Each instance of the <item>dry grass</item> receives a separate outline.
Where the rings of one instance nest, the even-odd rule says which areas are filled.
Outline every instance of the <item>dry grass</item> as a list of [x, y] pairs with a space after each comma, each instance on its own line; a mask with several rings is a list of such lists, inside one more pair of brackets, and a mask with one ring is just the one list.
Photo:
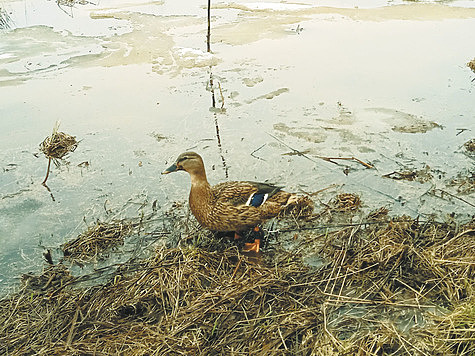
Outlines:
[[421, 183], [425, 183], [429, 181], [433, 178], [430, 167], [426, 165], [425, 167], [419, 170], [412, 170], [394, 171], [388, 174], [383, 175], [383, 177], [397, 180], [401, 180], [416, 181]]
[[338, 195], [329, 203], [329, 207], [332, 211], [339, 212], [345, 212], [357, 210], [361, 207], [361, 201], [358, 195], [347, 193], [343, 193]]
[[435, 316], [432, 325], [423, 333], [427, 333], [426, 338], [435, 339], [439, 347], [439, 353], [461, 355], [473, 355], [475, 343], [475, 297], [472, 295], [470, 299], [458, 305], [449, 313], [442, 315]]
[[473, 72], [475, 72], [475, 59], [472, 60], [467, 63], [467, 65]]
[[314, 203], [309, 197], [305, 196], [298, 196], [294, 201], [290, 203], [279, 213], [278, 218], [291, 217], [295, 219], [302, 219], [307, 218], [312, 215], [314, 208]]
[[[306, 243], [319, 242], [320, 254], [327, 262], [319, 270], [305, 265], [297, 253], [284, 253], [255, 257], [242, 255], [235, 246], [211, 252], [206, 243], [178, 248], [160, 248], [150, 259], [122, 265], [106, 284], [88, 288], [76, 286], [78, 278], [72, 277], [62, 264], [47, 267], [41, 276], [26, 276], [21, 291], [0, 301], [0, 353], [16, 355], [31, 354], [47, 355], [120, 354], [129, 355], [162, 354], [207, 355], [212, 354], [247, 355], [470, 355], [475, 345], [475, 298], [474, 294], [475, 248], [475, 221], [462, 226], [419, 221], [406, 217], [387, 219], [387, 210], [383, 209], [370, 215], [374, 224], [343, 227], [321, 236], [307, 237]], [[211, 237], [198, 231], [189, 233], [201, 235], [188, 240], [205, 239]], [[347, 199], [339, 198], [334, 201], [337, 207]], [[97, 226], [87, 231], [97, 231]]]
[[470, 140], [465, 143], [464, 144], [465, 149], [469, 152], [475, 152], [475, 139], [472, 139]]
[[61, 245], [65, 258], [83, 262], [99, 257], [105, 251], [118, 246], [123, 245], [125, 237], [129, 236], [137, 224], [129, 221], [121, 220], [122, 221], [104, 222], [97, 222], [91, 226], [83, 233], [73, 240]]
[[59, 122], [57, 122], [54, 128], [51, 136], [46, 137], [40, 145], [40, 149], [45, 155], [48, 159], [47, 172], [44, 181], [41, 183], [46, 186], [46, 183], [49, 176], [51, 163], [53, 161], [59, 167], [60, 160], [64, 159], [69, 153], [74, 151], [77, 148], [78, 142], [75, 137], [70, 135], [63, 132], [58, 131], [59, 126]]
[[47, 158], [52, 159], [59, 160], [64, 158], [68, 153], [73, 152], [76, 148], [78, 143], [75, 137], [70, 135], [63, 132], [59, 132], [60, 121], [57, 121], [54, 126], [52, 132], [51, 136], [46, 137], [40, 145], [40, 150], [44, 153]]
[[43, 142], [40, 145], [40, 150], [44, 153], [47, 158], [56, 159], [62, 159], [69, 153], [74, 151], [77, 147], [78, 143], [75, 137], [70, 135], [63, 132], [54, 131], [52, 135], [45, 138]]
[[465, 195], [472, 194], [475, 192], [475, 172], [471, 172], [471, 173], [466, 175], [462, 174], [460, 174], [455, 178], [454, 178], [449, 182], [449, 186], [455, 187], [456, 189], [457, 194], [461, 195]]
[[[171, 249], [157, 251], [156, 256], [137, 266], [126, 266], [107, 285], [83, 290], [68, 288], [51, 288], [37, 294], [26, 288], [16, 296], [1, 302], [2, 320], [1, 341], [5, 352], [20, 354], [31, 352], [42, 354], [117, 354], [145, 354], [152, 350], [157, 354], [172, 354], [247, 353], [251, 350], [269, 352], [283, 347], [280, 335], [286, 339], [286, 348], [302, 348], [300, 341], [306, 333], [321, 324], [320, 294], [315, 293], [314, 277], [302, 266], [290, 261], [277, 268], [265, 267], [248, 259], [231, 249], [219, 254], [193, 249]], [[302, 308], [302, 302], [306, 302], [309, 306]], [[297, 279], [304, 284], [294, 285]]]

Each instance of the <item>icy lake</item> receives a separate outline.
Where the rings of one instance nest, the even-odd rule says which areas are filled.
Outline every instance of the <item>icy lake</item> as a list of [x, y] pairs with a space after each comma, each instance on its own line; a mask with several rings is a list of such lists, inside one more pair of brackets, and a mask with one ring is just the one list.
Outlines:
[[[150, 209], [153, 201], [160, 211], [187, 199], [190, 179], [185, 175], [163, 176], [159, 175], [182, 151], [195, 150], [203, 156], [211, 183], [227, 180], [269, 180], [295, 192], [342, 191], [360, 195], [368, 211], [385, 205], [392, 213], [443, 219], [450, 213], [463, 220], [474, 214], [474, 154], [463, 145], [475, 137], [475, 75], [466, 64], [475, 58], [475, 1], [422, 2], [404, 1], [315, 1], [283, 2], [213, 1], [211, 11], [211, 52], [207, 52], [207, 3], [187, 0], [139, 1], [103, 0], [96, 4], [84, 2], [69, 8], [66, 3], [42, 0], [5, 0], [0, 7], [0, 98], [0, 296], [17, 286], [21, 273], [41, 271], [44, 249], [52, 249], [55, 260], [61, 257], [60, 245], [81, 233], [98, 218], [137, 216], [144, 207]], [[48, 182], [49, 191], [41, 184], [46, 172], [47, 160], [38, 148], [59, 120], [60, 130], [77, 137], [79, 146], [60, 167], [53, 166]], [[331, 162], [324, 158], [350, 158]]]

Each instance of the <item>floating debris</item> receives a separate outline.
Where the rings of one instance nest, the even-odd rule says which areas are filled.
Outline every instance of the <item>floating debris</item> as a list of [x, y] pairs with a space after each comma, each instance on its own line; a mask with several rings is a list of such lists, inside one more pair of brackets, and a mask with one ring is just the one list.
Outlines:
[[475, 71], [475, 59], [471, 60], [471, 61], [467, 63], [467, 65], [474, 73]]
[[99, 256], [104, 252], [112, 248], [123, 245], [124, 241], [124, 238], [130, 235], [137, 223], [121, 220], [122, 221], [108, 222], [97, 222], [83, 233], [73, 240], [66, 243], [61, 246], [66, 259], [83, 262], [88, 261]]
[[460, 174], [455, 178], [454, 178], [449, 182], [449, 186], [453, 186], [456, 187], [457, 193], [466, 195], [475, 193], [475, 172], [471, 172], [471, 173], [464, 174]]
[[425, 183], [429, 181], [433, 178], [430, 167], [426, 165], [423, 169], [419, 170], [412, 170], [394, 171], [390, 173], [384, 175], [381, 177], [390, 178], [396, 180], [416, 181], [421, 183]]
[[45, 185], [47, 180], [49, 176], [51, 161], [53, 160], [56, 165], [59, 166], [59, 161], [65, 158], [69, 153], [74, 151], [77, 148], [78, 142], [75, 137], [70, 135], [63, 132], [58, 132], [59, 122], [57, 122], [54, 128], [51, 136], [46, 137], [40, 145], [40, 149], [45, 155], [48, 159], [48, 166], [46, 176], [42, 184]]
[[44, 153], [46, 157], [54, 159], [63, 159], [68, 153], [73, 152], [76, 148], [78, 143], [75, 137], [67, 134], [63, 132], [55, 132], [50, 136], [46, 137], [44, 141], [40, 145], [40, 150]]
[[360, 197], [354, 194], [348, 193], [343, 193], [336, 196], [329, 204], [330, 210], [337, 212], [344, 212], [353, 211], [359, 209], [361, 205]]
[[[56, 0], [56, 3], [59, 8], [68, 15], [72, 17], [73, 17], [73, 14], [72, 9], [78, 5], [87, 5], [91, 4], [92, 5], [97, 5], [92, 2], [85, 0]], [[71, 12], [66, 11], [63, 7], [69, 8]]]
[[442, 126], [441, 125], [434, 122], [427, 121], [416, 119], [414, 123], [406, 125], [392, 127], [392, 130], [396, 132], [405, 133], [425, 133], [434, 129], [435, 128], [442, 128]]
[[470, 140], [465, 143], [464, 144], [465, 149], [469, 152], [475, 152], [475, 139], [472, 139]]

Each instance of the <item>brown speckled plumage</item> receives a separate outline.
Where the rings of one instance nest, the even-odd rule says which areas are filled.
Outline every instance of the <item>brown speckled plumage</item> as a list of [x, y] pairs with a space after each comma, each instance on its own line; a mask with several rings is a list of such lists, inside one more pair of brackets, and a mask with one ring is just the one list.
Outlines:
[[[313, 211], [313, 203], [308, 197], [301, 197], [281, 190], [281, 188], [270, 184], [245, 181], [235, 181], [225, 182], [212, 186], [208, 183], [202, 158], [194, 152], [185, 152], [178, 157], [175, 163], [163, 173], [169, 173], [181, 170], [188, 172], [191, 178], [191, 188], [189, 198], [190, 207], [193, 214], [202, 226], [213, 231], [244, 231], [257, 225], [268, 219], [278, 215], [285, 210], [291, 207], [298, 207], [300, 211], [305, 209], [307, 213]], [[269, 194], [267, 200], [260, 206], [245, 205], [253, 193]]]

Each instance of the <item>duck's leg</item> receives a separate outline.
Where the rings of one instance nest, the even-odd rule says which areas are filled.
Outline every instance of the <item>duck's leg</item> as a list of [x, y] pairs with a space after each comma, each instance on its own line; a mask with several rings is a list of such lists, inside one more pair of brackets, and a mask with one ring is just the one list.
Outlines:
[[237, 240], [241, 238], [241, 234], [240, 236], [237, 231], [236, 233], [235, 231], [234, 240]]
[[253, 243], [245, 243], [243, 250], [245, 252], [256, 251], [254, 252], [258, 253], [260, 249], [260, 239], [255, 239]]
[[[245, 243], [245, 245], [243, 249], [244, 252], [254, 251], [257, 253], [259, 252], [260, 248], [260, 244], [261, 240], [260, 238], [256, 238], [253, 243]], [[260, 230], [259, 226], [255, 226], [253, 230], [254, 232], [258, 233]]]

